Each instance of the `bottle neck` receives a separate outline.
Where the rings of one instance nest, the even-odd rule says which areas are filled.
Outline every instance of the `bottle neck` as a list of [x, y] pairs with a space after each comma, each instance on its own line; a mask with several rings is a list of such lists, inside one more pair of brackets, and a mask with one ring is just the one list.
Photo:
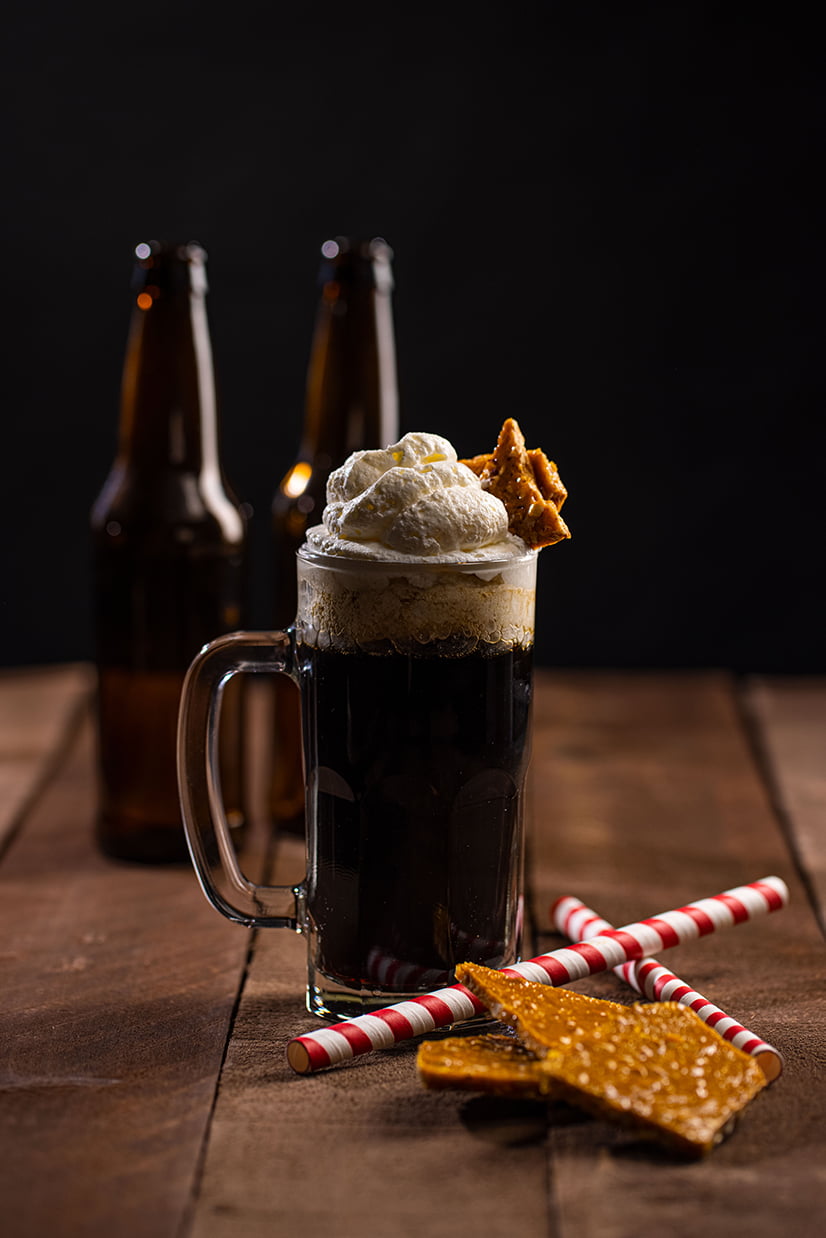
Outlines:
[[398, 438], [398, 395], [392, 303], [392, 278], [387, 257], [350, 252], [322, 269], [322, 290], [317, 312], [307, 376], [305, 412], [301, 457], [337, 467], [355, 449], [385, 446]]
[[131, 320], [122, 383], [119, 455], [129, 468], [152, 472], [181, 471], [211, 479], [219, 477], [216, 397], [210, 336], [205, 302], [206, 282], [202, 265], [188, 268], [176, 257], [165, 264], [156, 258], [154, 269], [136, 271], [136, 303]]

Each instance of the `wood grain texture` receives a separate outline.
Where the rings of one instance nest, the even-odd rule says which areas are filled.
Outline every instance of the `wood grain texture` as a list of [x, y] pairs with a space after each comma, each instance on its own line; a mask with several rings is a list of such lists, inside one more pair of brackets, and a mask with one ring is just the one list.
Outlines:
[[79, 716], [79, 712], [93, 691], [93, 671], [87, 664], [18, 670], [0, 671], [0, 854], [40, 788], [50, 776]]
[[[702, 1165], [677, 1164], [635, 1138], [565, 1110], [424, 1092], [417, 1080], [409, 1044], [318, 1076], [295, 1078], [284, 1065], [288, 1038], [315, 1024], [300, 1012], [305, 948], [301, 940], [270, 932], [260, 933], [222, 1079], [192, 1238], [287, 1233], [360, 1235], [380, 1217], [383, 1234], [406, 1235], [415, 1232], [573, 1236], [763, 1233], [787, 1214], [800, 1234], [818, 1233], [822, 1221], [823, 1103], [821, 1092], [823, 1041], [816, 1022], [824, 1000], [810, 982], [824, 956], [746, 740], [730, 681], [724, 676], [540, 675], [538, 683], [532, 798], [532, 912], [544, 949], [561, 943], [547, 930], [550, 899], [569, 890], [595, 903], [619, 924], [776, 871], [793, 883], [793, 909], [667, 954], [702, 990], [785, 1050], [786, 1074], [744, 1116], [736, 1135]], [[631, 999], [610, 975], [578, 984], [584, 991]]]
[[[802, 1236], [822, 1233], [826, 1182], [823, 1019], [826, 953], [753, 758], [730, 679], [717, 675], [569, 674], [540, 680], [534, 783], [535, 817], [532, 872], [539, 925], [545, 924], [549, 902], [563, 892], [578, 895], [615, 924], [625, 923], [775, 872], [789, 882], [793, 900], [787, 910], [663, 953], [661, 960], [710, 999], [783, 1051], [786, 1061], [784, 1076], [744, 1112], [735, 1136], [698, 1165], [677, 1165], [605, 1124], [590, 1121], [551, 1127], [549, 1147], [556, 1225], [559, 1238], [645, 1238], [649, 1235], [761, 1235], [783, 1227]], [[629, 1001], [629, 991], [611, 974], [573, 986], [594, 995]], [[550, 949], [560, 941], [550, 934], [543, 940]]]
[[755, 725], [759, 749], [764, 759], [777, 808], [818, 915], [821, 927], [826, 933], [826, 679], [773, 678], [752, 680], [747, 689], [747, 700]]
[[[405, 1238], [420, 1233], [436, 1238], [476, 1232], [490, 1238], [511, 1238], [517, 1215], [521, 1234], [545, 1234], [547, 1225], [544, 1106], [487, 1106], [476, 1099], [458, 1102], [452, 1094], [426, 1093], [416, 1078], [414, 1044], [365, 1058], [344, 1069], [310, 1077], [297, 1077], [285, 1063], [288, 1039], [320, 1024], [304, 1010], [307, 946], [302, 938], [277, 930], [262, 930], [258, 935], [222, 1078], [191, 1238], [270, 1238], [275, 1234], [301, 1234], [303, 1238], [360, 1238], [369, 1230], [388, 1238]], [[295, 872], [298, 844], [290, 839], [282, 850], [283, 872]]]
[[[93, 746], [88, 718], [60, 768], [40, 785], [0, 865], [0, 952], [5, 994], [0, 1019], [0, 1182], [4, 1238], [260, 1238], [297, 1233], [301, 1238], [465, 1234], [530, 1238], [732, 1238], [794, 1233], [795, 1238], [818, 1238], [826, 1222], [826, 1034], [826, 950], [801, 882], [732, 683], [725, 675], [542, 673], [538, 674], [531, 798], [531, 953], [562, 944], [549, 927], [548, 904], [563, 892], [579, 895], [616, 924], [626, 922], [773, 872], [790, 882], [792, 904], [782, 912], [663, 954], [663, 962], [785, 1053], [785, 1074], [744, 1113], [738, 1131], [704, 1163], [678, 1164], [627, 1134], [560, 1107], [425, 1091], [416, 1078], [413, 1046], [407, 1044], [318, 1076], [296, 1077], [284, 1062], [287, 1040], [318, 1023], [304, 1011], [305, 942], [287, 931], [263, 930], [253, 937], [249, 969], [234, 1016], [251, 937], [210, 909], [189, 870], [118, 866], [98, 856], [92, 844]], [[771, 753], [794, 832], [817, 800], [792, 798], [815, 770], [795, 739], [801, 709], [772, 695], [760, 705], [757, 724], [775, 737]], [[287, 837], [280, 847], [274, 881], [295, 880], [302, 870], [301, 843]], [[599, 976], [575, 987], [622, 1001], [631, 996], [613, 976]], [[257, 805], [267, 790], [261, 763], [267, 728], [255, 725]], [[47, 743], [35, 722], [33, 746]]]
[[180, 1233], [189, 1207], [232, 1014], [247, 954], [248, 933], [219, 918], [205, 903], [189, 866], [163, 869], [115, 864], [100, 857], [93, 847], [94, 783], [91, 726], [88, 717], [67, 760], [30, 812], [0, 868], [0, 932], [4, 998], [0, 1016], [0, 1198], [3, 1202], [3, 1232], [11, 1238], [112, 1238], [172, 1238]]

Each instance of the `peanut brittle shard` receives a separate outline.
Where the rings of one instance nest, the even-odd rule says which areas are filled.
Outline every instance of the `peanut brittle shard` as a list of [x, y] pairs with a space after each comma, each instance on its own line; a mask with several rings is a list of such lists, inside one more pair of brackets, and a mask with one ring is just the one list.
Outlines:
[[510, 532], [520, 537], [529, 547], [537, 549], [570, 537], [570, 532], [558, 512], [568, 496], [555, 464], [539, 449], [526, 450], [524, 437], [516, 421], [509, 417], [503, 424], [494, 452], [462, 460], [479, 477], [484, 488], [504, 503], [508, 513]]
[[499, 1096], [539, 1099], [543, 1097], [543, 1074], [539, 1060], [514, 1037], [496, 1034], [483, 1034], [478, 1036], [450, 1037], [424, 1042], [418, 1047], [417, 1068], [421, 1079], [430, 1089], [455, 1089], [491, 1093]]
[[[693, 1011], [677, 1003], [625, 1006], [508, 976], [472, 963], [457, 967], [457, 977], [485, 1002], [492, 1015], [514, 1028], [522, 1045], [537, 1059], [536, 1094], [565, 1101], [597, 1116], [633, 1126], [688, 1156], [704, 1155], [722, 1139], [738, 1113], [767, 1083], [756, 1061], [711, 1031]], [[449, 1064], [441, 1067], [441, 1086], [471, 1086], [447, 1082], [452, 1072], [455, 1081], [463, 1076], [460, 1058], [453, 1048]], [[489, 1092], [506, 1083], [507, 1063], [503, 1061], [495, 1067]], [[531, 1067], [520, 1066], [519, 1086], [527, 1087]], [[478, 1056], [472, 1073], [478, 1086], [482, 1060]], [[431, 1059], [427, 1069], [435, 1076], [437, 1064]]]

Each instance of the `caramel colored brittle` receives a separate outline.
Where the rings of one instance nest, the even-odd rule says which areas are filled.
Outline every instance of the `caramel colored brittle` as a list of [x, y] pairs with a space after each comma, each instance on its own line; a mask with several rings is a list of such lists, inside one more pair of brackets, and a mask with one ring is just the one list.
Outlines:
[[527, 450], [523, 435], [516, 421], [509, 417], [502, 426], [496, 447], [492, 453], [462, 460], [479, 477], [484, 488], [502, 501], [508, 511], [509, 531], [518, 536], [531, 548], [537, 549], [570, 537], [570, 533], [559, 512], [568, 494], [555, 465], [540, 449]]
[[425, 1051], [429, 1086], [472, 1088], [505, 1095], [535, 1095], [568, 1102], [594, 1115], [632, 1126], [685, 1155], [700, 1156], [711, 1150], [725, 1135], [739, 1111], [765, 1086], [766, 1078], [754, 1060], [709, 1029], [692, 1010], [677, 1003], [636, 1004], [628, 1007], [563, 989], [533, 983], [470, 963], [458, 967], [456, 976], [480, 998], [494, 1016], [515, 1029], [520, 1044], [536, 1061], [516, 1055], [510, 1047], [502, 1053], [494, 1038], [477, 1037], [466, 1064], [462, 1059], [462, 1039], [431, 1043]]
[[499, 1096], [530, 1098], [542, 1098], [542, 1067], [536, 1056], [511, 1035], [485, 1034], [475, 1036], [451, 1037], [422, 1042], [417, 1052], [417, 1069], [422, 1080], [430, 1089], [454, 1089], [492, 1093]]

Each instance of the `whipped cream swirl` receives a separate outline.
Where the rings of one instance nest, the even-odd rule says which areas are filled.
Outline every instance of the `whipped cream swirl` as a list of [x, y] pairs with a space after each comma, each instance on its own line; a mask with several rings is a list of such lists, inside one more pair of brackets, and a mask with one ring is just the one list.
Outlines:
[[508, 516], [503, 502], [483, 489], [480, 480], [468, 467], [458, 462], [456, 451], [448, 440], [436, 434], [408, 433], [399, 442], [384, 449], [355, 452], [329, 477], [322, 525], [308, 530], [307, 541], [313, 549], [329, 554], [380, 560], [407, 558], [448, 562], [470, 559], [507, 559], [525, 553], [524, 542], [508, 533]]

